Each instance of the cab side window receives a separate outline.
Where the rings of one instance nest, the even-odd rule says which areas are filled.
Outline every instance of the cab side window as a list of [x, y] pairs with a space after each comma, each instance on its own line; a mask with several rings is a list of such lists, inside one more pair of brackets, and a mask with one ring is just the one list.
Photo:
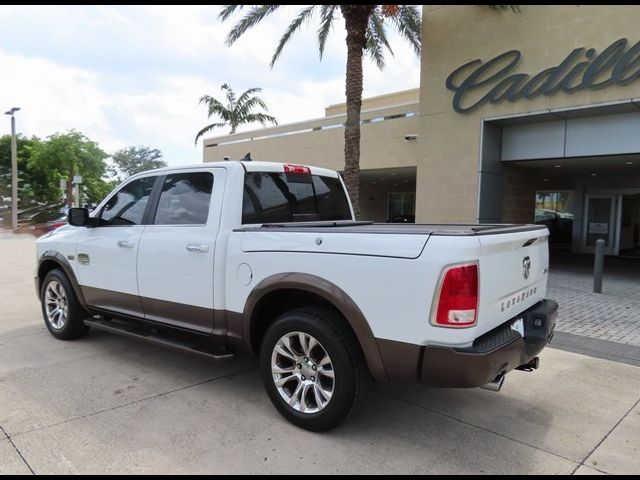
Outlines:
[[154, 222], [155, 225], [202, 225], [206, 224], [209, 212], [213, 180], [213, 174], [206, 172], [168, 174], [162, 187]]
[[103, 208], [100, 215], [100, 225], [107, 226], [122, 226], [141, 225], [145, 210], [151, 194], [156, 177], [145, 177], [131, 182], [124, 186], [110, 198]]

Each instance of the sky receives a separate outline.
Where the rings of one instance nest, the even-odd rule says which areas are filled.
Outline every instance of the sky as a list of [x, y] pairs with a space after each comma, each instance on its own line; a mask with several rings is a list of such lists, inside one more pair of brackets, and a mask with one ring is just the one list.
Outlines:
[[[230, 47], [225, 46], [225, 38], [237, 16], [223, 24], [217, 19], [220, 6], [0, 6], [0, 109], [22, 107], [16, 115], [17, 131], [25, 135], [44, 137], [74, 128], [98, 143], [108, 154], [126, 146], [143, 145], [160, 149], [170, 166], [202, 162], [202, 141], [194, 145], [195, 133], [216, 119], [208, 120], [205, 107], [198, 103], [204, 93], [222, 99], [221, 84], [227, 83], [238, 92], [254, 87], [263, 88], [261, 95], [280, 125], [322, 117], [326, 105], [344, 102], [344, 82], [346, 55], [344, 22], [338, 18], [330, 36], [323, 59], [319, 59], [317, 47], [317, 20], [303, 26], [272, 69], [269, 64], [280, 35], [301, 6], [287, 6], [264, 21]], [[419, 87], [419, 59], [407, 42], [389, 29], [394, 56], [388, 55], [385, 69], [381, 71], [367, 58], [364, 67], [364, 97]], [[206, 138], [228, 133], [228, 127], [206, 134]], [[255, 124], [239, 128], [240, 132], [262, 127]], [[11, 128], [6, 116], [6, 134]]]

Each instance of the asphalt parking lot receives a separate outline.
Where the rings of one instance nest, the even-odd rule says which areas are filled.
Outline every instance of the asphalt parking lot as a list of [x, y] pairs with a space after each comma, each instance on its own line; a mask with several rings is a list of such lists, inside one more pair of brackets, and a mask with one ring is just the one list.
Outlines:
[[0, 238], [0, 474], [129, 473], [286, 473], [309, 474], [336, 473], [549, 474], [640, 473], [640, 368], [554, 349], [543, 351], [540, 370], [534, 373], [514, 372], [508, 375], [503, 391], [498, 394], [482, 390], [450, 390], [405, 386], [374, 385], [364, 409], [348, 423], [330, 433], [316, 434], [297, 429], [282, 419], [271, 405], [263, 391], [255, 360], [247, 357], [214, 361], [95, 331], [80, 341], [64, 342], [55, 339], [45, 330], [33, 289], [34, 239], [20, 236]]

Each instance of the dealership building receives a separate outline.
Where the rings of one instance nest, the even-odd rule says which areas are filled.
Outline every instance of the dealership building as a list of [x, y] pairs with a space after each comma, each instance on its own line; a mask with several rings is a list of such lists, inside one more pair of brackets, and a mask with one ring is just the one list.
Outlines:
[[[420, 88], [363, 100], [361, 152], [361, 217], [377, 221], [456, 222], [544, 223], [550, 226], [553, 242], [581, 253], [593, 252], [596, 239], [605, 239], [607, 254], [640, 256], [640, 6], [522, 6], [520, 13], [496, 12], [480, 6], [444, 6], [423, 6], [423, 41]], [[323, 118], [204, 140], [204, 162], [241, 158], [249, 151], [253, 159], [316, 165], [341, 170], [344, 166], [343, 144], [345, 104], [328, 106]]]

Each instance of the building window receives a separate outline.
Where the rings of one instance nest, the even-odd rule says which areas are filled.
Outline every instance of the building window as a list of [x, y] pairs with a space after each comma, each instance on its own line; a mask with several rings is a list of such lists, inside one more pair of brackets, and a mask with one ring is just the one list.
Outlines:
[[411, 223], [415, 222], [415, 192], [408, 192], [404, 193], [388, 193], [388, 222], [395, 223]]
[[550, 232], [549, 243], [555, 246], [569, 246], [571, 242], [574, 212], [574, 199], [575, 195], [573, 191], [536, 191], [534, 223], [547, 226]]

